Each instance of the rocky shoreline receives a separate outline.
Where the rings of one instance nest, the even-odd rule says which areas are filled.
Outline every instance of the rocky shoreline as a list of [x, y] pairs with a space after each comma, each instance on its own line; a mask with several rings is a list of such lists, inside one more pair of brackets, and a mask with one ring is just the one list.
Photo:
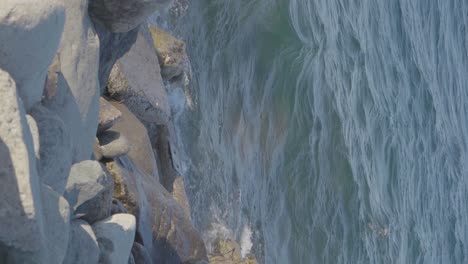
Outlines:
[[152, 0], [128, 0], [124, 1], [98, 0], [43, 1], [23, 0], [19, 1], [7, 0], [0, 4], [0, 116], [0, 177], [1, 181], [0, 218], [0, 263], [250, 263], [257, 263], [253, 255], [241, 259], [239, 247], [232, 237], [220, 237], [211, 253], [207, 252], [203, 239], [192, 223], [191, 212], [184, 185], [184, 179], [179, 170], [177, 145], [167, 92], [172, 83], [187, 79], [185, 43], [161, 29], [147, 24], [146, 20], [155, 10], [169, 9], [177, 13], [187, 9], [188, 1]]

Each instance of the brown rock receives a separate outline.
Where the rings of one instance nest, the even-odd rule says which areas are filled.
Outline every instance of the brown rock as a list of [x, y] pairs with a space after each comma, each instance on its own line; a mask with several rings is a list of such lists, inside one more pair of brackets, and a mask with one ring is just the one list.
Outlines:
[[159, 28], [151, 26], [149, 28], [160, 64], [162, 77], [166, 80], [170, 80], [181, 75], [184, 70], [184, 63], [188, 60], [187, 56], [184, 42], [174, 37], [167, 32]]
[[99, 115], [98, 134], [112, 127], [122, 116], [121, 112], [111, 104], [105, 99], [101, 97], [100, 100], [100, 110]]
[[241, 256], [240, 246], [231, 238], [227, 238], [223, 239], [221, 238], [217, 240], [216, 239], [213, 251], [209, 256], [209, 263], [212, 264], [258, 264], [258, 263], [254, 256], [250, 254], [243, 259]]

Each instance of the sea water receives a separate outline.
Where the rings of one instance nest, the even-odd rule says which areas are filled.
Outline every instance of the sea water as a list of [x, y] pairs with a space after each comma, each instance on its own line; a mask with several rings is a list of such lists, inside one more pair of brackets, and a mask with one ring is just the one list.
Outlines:
[[186, 183], [195, 224], [205, 235], [220, 226], [233, 230], [244, 254], [253, 253], [264, 263], [468, 263], [468, 0], [194, 0], [177, 31], [186, 41], [193, 71], [190, 90], [194, 105], [179, 111], [176, 120], [187, 158]]

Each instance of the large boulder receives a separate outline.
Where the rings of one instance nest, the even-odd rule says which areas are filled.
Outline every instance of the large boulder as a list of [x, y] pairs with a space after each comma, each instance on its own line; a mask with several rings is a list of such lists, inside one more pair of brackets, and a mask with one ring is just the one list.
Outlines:
[[151, 257], [144, 246], [137, 242], [136, 241], [133, 245], [132, 249], [131, 251], [134, 258], [135, 264], [153, 264]]
[[39, 174], [42, 182], [52, 187], [57, 192], [61, 194], [64, 192], [70, 168], [72, 164], [72, 149], [70, 133], [62, 120], [53, 112], [39, 104], [37, 104], [30, 109], [29, 113], [34, 119], [37, 125], [39, 142], [39, 158], [37, 166]]
[[185, 43], [163, 30], [154, 26], [150, 26], [149, 28], [158, 57], [161, 69], [161, 73], [164, 80], [170, 80], [183, 74], [188, 58], [185, 48]]
[[126, 137], [130, 145], [130, 151], [127, 155], [136, 165], [140, 170], [149, 175], [153, 175], [153, 177], [158, 178], [158, 171], [154, 154], [151, 146], [151, 142], [149, 138], [147, 129], [140, 121], [125, 105], [115, 102], [111, 102], [122, 114], [122, 119], [115, 123], [112, 130], [118, 132]]
[[133, 29], [146, 20], [146, 18], [157, 10], [166, 6], [172, 0], [123, 0], [119, 1], [109, 0], [91, 0], [89, 10], [90, 15], [96, 23], [104, 26], [108, 30], [112, 32], [127, 32]]
[[96, 237], [90, 225], [85, 221], [77, 219], [71, 222], [70, 238], [67, 253], [63, 264], [76, 264], [87, 263], [91, 264], [98, 263], [100, 250], [98, 244]]
[[70, 172], [64, 196], [69, 201], [71, 208], [73, 208], [75, 217], [83, 219], [90, 223], [93, 223], [109, 216], [112, 202], [113, 184], [112, 178], [104, 171], [99, 162], [88, 160], [73, 165]]
[[166, 124], [170, 118], [170, 110], [166, 90], [161, 77], [161, 72], [156, 54], [148, 33], [144, 31], [148, 28], [142, 25], [136, 41], [132, 47], [116, 64], [111, 72], [107, 89], [107, 92], [113, 97], [124, 102], [131, 111], [142, 121], [160, 124]]
[[26, 118], [26, 114], [21, 100], [18, 96], [15, 83], [8, 73], [0, 69], [0, 96], [3, 100], [0, 106], [0, 177], [1, 181], [0, 188], [0, 259], [2, 263], [40, 263], [46, 261], [46, 251], [42, 249], [44, 236], [40, 186], [38, 174], [37, 174], [33, 141]]
[[122, 116], [121, 112], [113, 106], [105, 99], [101, 97], [100, 100], [100, 105], [99, 120], [98, 129], [97, 133], [99, 134], [112, 127]]
[[64, 20], [65, 16], [63, 1], [57, 0], [40, 1], [30, 0], [24, 0], [20, 1], [12, 0], [6, 0], [1, 2], [0, 6], [0, 52], [1, 56], [0, 67], [11, 75], [16, 83], [19, 95], [23, 101], [24, 107], [27, 111], [34, 104], [40, 101], [43, 92], [44, 82], [48, 67], [57, 50], [64, 26]]
[[206, 251], [203, 240], [184, 210], [163, 187], [157, 182], [155, 178], [139, 171], [137, 166], [129, 159], [124, 156], [118, 160], [113, 162], [107, 163], [107, 167], [114, 178], [116, 190], [120, 190], [116, 198], [121, 199], [129, 211], [137, 217], [138, 225], [137, 233], [141, 235], [141, 241], [151, 256], [152, 260], [156, 263], [190, 263], [207, 259], [206, 255]]
[[66, 6], [64, 31], [57, 54], [57, 58], [51, 66], [46, 86], [43, 103], [47, 108], [56, 113], [70, 130], [72, 143], [73, 163], [89, 159], [92, 153], [98, 123], [99, 103], [100, 94], [98, 78], [99, 58], [99, 40], [92, 23], [87, 13], [87, 1], [77, 0], [67, 0]]
[[134, 216], [130, 214], [115, 214], [108, 218], [98, 222], [92, 225], [95, 234], [99, 245], [100, 250], [99, 263], [106, 264], [127, 264], [129, 259], [131, 250], [135, 236], [136, 228], [136, 221]]
[[49, 186], [42, 184], [42, 194], [41, 198], [43, 205], [44, 225], [44, 229], [46, 237], [46, 243], [49, 254], [49, 261], [46, 263], [55, 264], [62, 264], [66, 254], [69, 240], [70, 222], [70, 210], [68, 202], [61, 196], [51, 188]]

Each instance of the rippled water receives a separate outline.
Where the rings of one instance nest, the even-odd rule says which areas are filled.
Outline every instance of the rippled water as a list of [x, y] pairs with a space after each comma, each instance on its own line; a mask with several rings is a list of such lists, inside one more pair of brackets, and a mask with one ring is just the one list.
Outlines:
[[196, 225], [208, 234], [212, 223], [222, 224], [234, 230], [239, 240], [248, 245], [247, 230], [252, 232], [253, 252], [265, 263], [468, 263], [468, 169], [467, 165], [468, 109], [468, 1], [440, 0], [199, 0], [191, 2], [189, 13], [178, 31], [186, 39], [193, 69], [192, 90], [196, 109], [183, 111], [177, 119], [188, 158], [187, 185]]

